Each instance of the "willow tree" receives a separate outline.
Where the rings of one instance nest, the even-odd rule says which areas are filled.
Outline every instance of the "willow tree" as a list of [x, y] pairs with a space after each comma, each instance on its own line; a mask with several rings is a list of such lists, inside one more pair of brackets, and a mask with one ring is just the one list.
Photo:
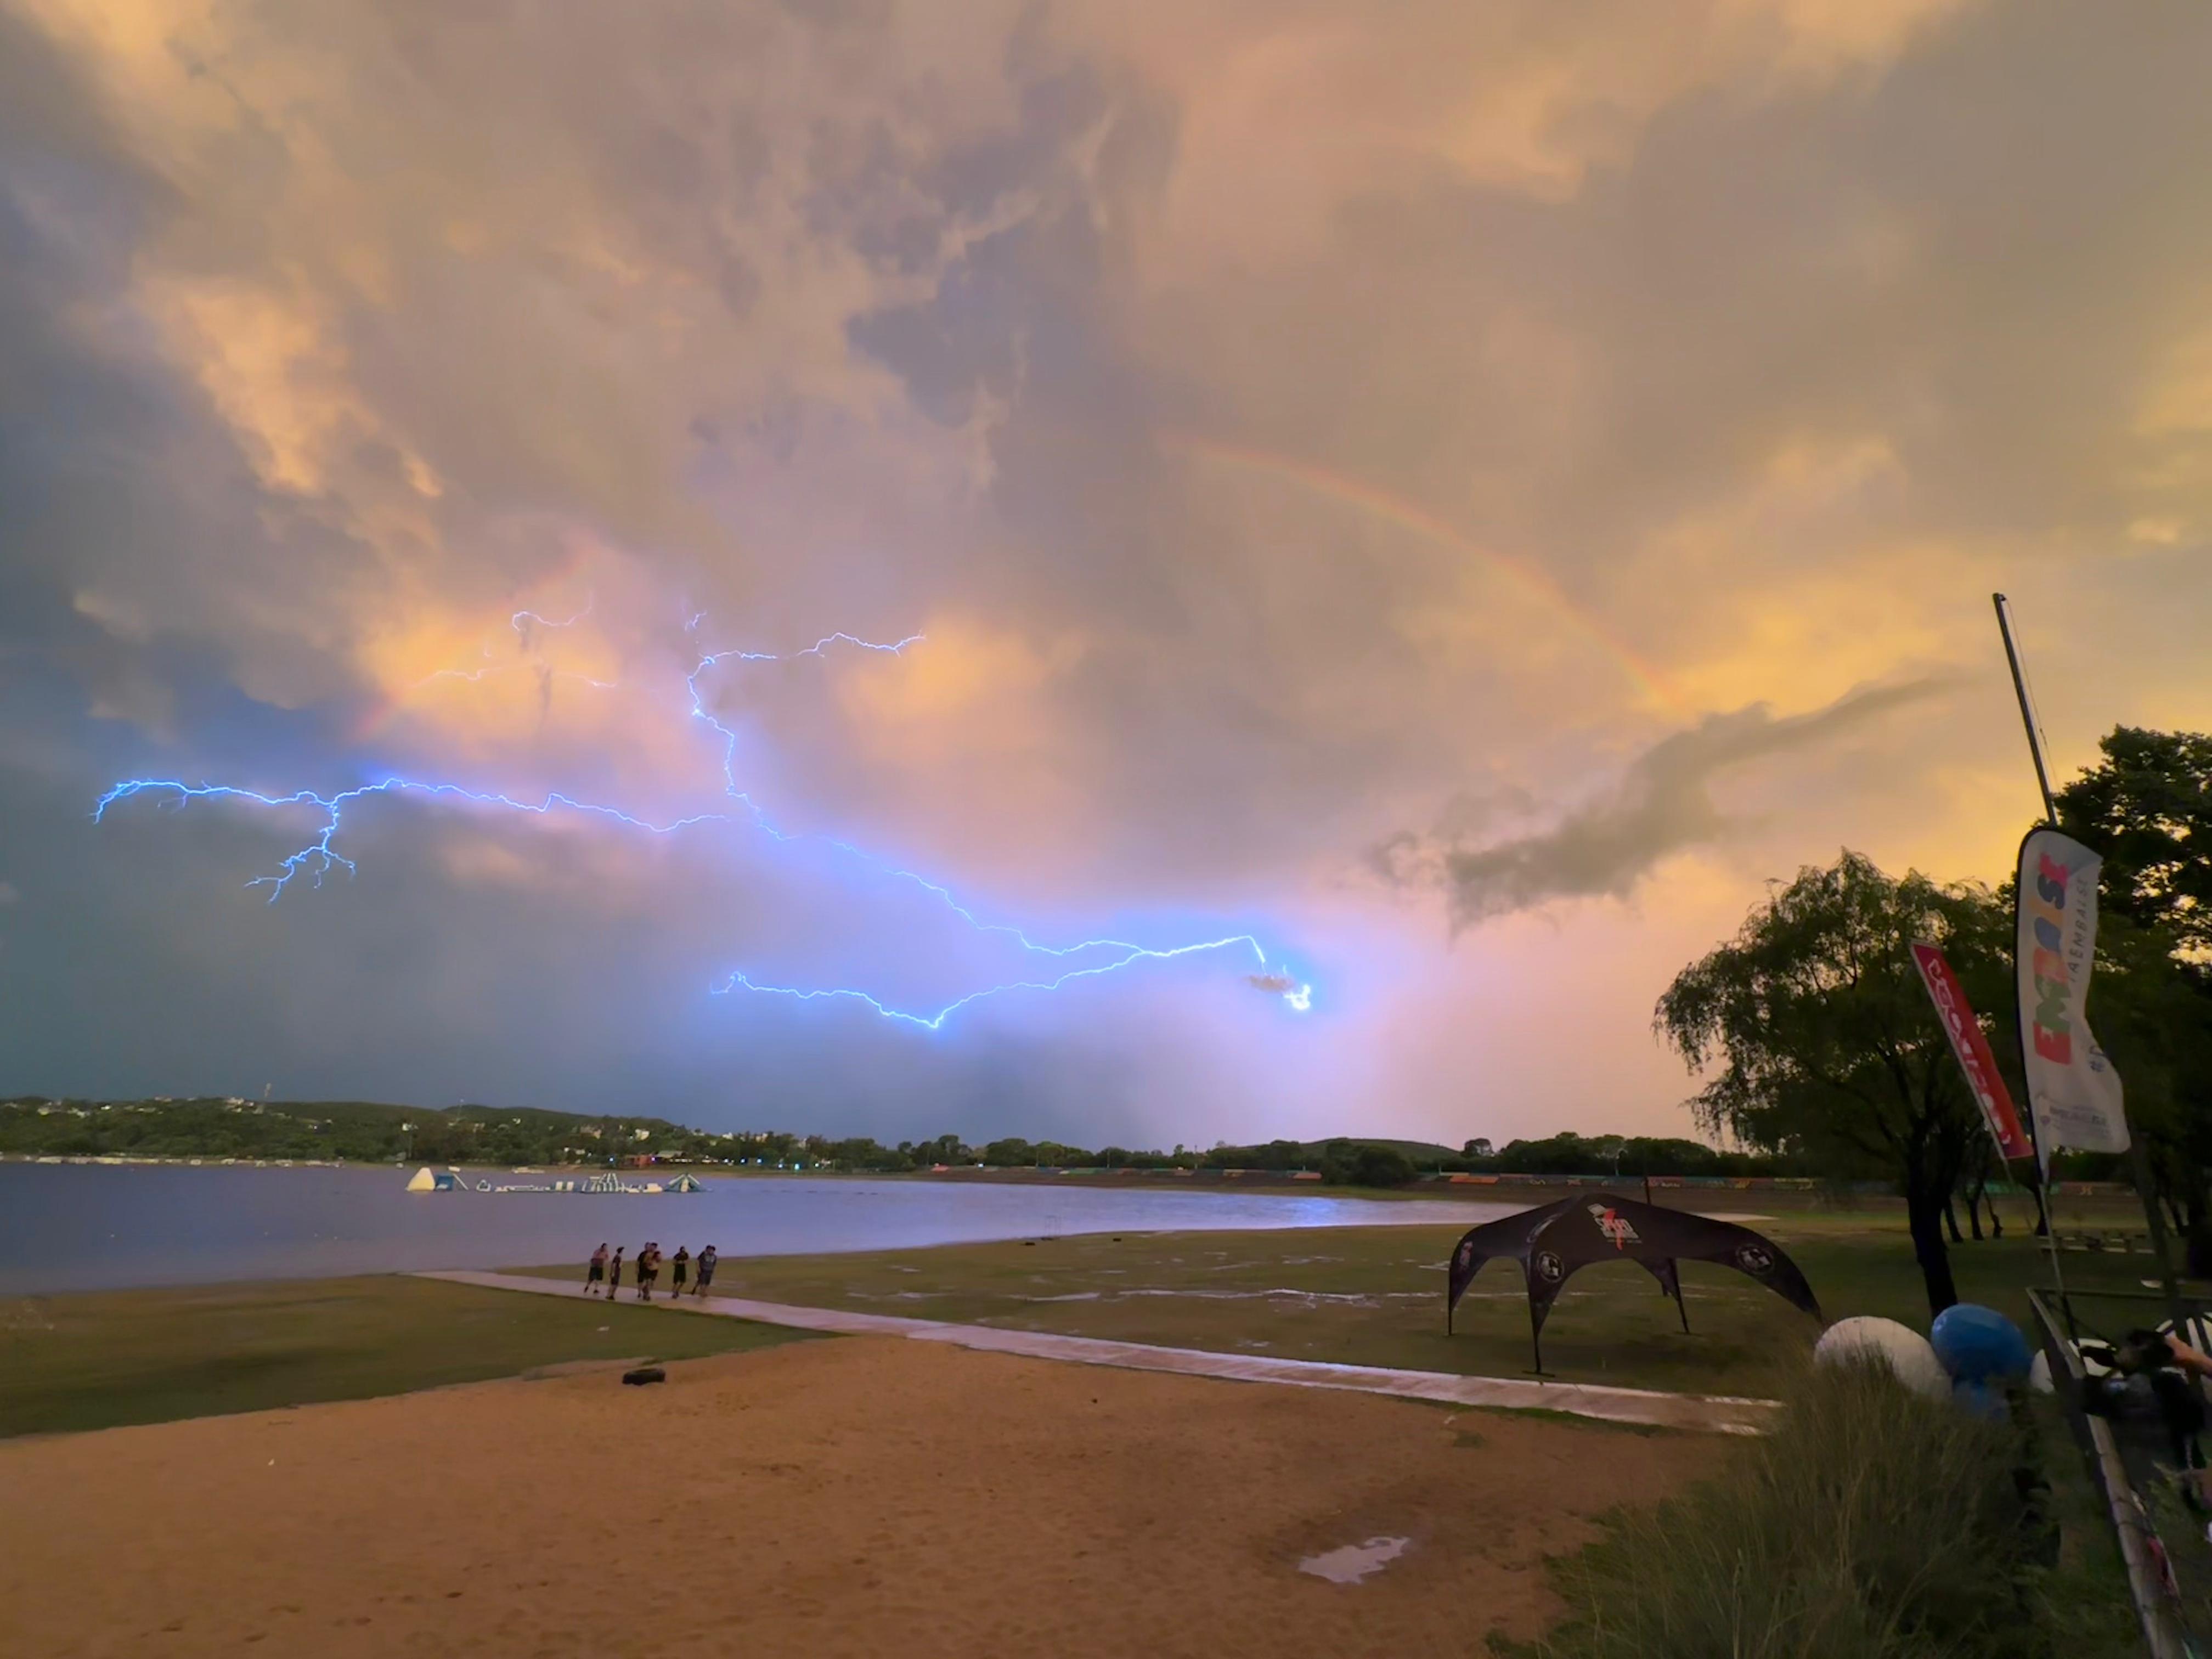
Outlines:
[[1941, 1220], [1978, 1136], [1985, 1133], [1908, 951], [1916, 940], [1941, 943], [1978, 1006], [1987, 1011], [2004, 992], [2008, 916], [1997, 896], [1978, 886], [1942, 886], [1915, 872], [1893, 879], [1863, 856], [1845, 850], [1832, 868], [1807, 868], [1753, 908], [1735, 938], [1680, 972], [1656, 1006], [1654, 1028], [1695, 1073], [1711, 1074], [1691, 1104], [1703, 1127], [1765, 1150], [1802, 1152], [1826, 1166], [1893, 1178], [1905, 1199], [1911, 1236], [1933, 1314], [1957, 1301]]

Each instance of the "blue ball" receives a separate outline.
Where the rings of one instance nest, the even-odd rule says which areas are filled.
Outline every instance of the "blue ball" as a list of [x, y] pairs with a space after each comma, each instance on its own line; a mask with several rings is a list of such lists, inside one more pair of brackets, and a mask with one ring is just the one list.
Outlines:
[[1990, 1308], [1961, 1303], [1944, 1310], [1932, 1323], [1929, 1340], [1940, 1362], [1954, 1380], [1967, 1383], [2026, 1378], [2033, 1357], [2026, 1340], [2014, 1322]]

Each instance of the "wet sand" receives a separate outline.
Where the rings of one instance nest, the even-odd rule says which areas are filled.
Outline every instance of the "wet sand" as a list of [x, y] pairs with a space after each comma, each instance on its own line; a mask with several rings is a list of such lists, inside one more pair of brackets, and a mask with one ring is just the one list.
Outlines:
[[[1540, 1559], [1589, 1538], [1595, 1513], [1665, 1493], [1726, 1454], [1718, 1437], [1632, 1433], [1358, 1395], [1077, 1367], [903, 1340], [850, 1337], [672, 1364], [665, 1385], [624, 1389], [612, 1370], [0, 1444], [0, 1601], [9, 1655], [381, 1654], [872, 1656], [1329, 1656], [1392, 1651], [1479, 1651], [1490, 1628], [1526, 1639], [1557, 1613]], [[1339, 1583], [1299, 1572], [1300, 1561], [1384, 1537], [1410, 1541], [1362, 1581]]]

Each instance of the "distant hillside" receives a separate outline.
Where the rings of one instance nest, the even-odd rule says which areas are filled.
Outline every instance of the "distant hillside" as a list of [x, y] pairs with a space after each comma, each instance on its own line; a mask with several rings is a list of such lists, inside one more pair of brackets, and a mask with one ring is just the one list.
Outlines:
[[236, 1097], [98, 1102], [20, 1097], [0, 1103], [0, 1154], [489, 1163], [610, 1162], [624, 1152], [694, 1151], [695, 1143], [726, 1141], [653, 1117], [595, 1116], [533, 1109], [495, 1109], [468, 1104], [445, 1110], [367, 1102], [261, 1102]]
[[[1461, 1148], [1424, 1141], [1360, 1136], [1343, 1137], [1355, 1146], [1378, 1146], [1397, 1151], [1418, 1164], [1461, 1158]], [[1324, 1140], [1304, 1143], [1305, 1150], [1317, 1160], [1332, 1142]]]
[[1443, 1171], [1546, 1174], [1689, 1175], [1820, 1174], [1796, 1160], [1725, 1152], [1692, 1140], [1559, 1134], [1542, 1140], [1516, 1140], [1495, 1150], [1478, 1140], [1460, 1150], [1419, 1140], [1359, 1136], [1160, 1152], [1006, 1138], [972, 1146], [953, 1133], [888, 1148], [865, 1136], [838, 1139], [776, 1131], [714, 1134], [651, 1116], [464, 1104], [441, 1110], [370, 1102], [258, 1102], [240, 1097], [98, 1102], [20, 1097], [0, 1103], [0, 1156], [82, 1157], [602, 1166], [637, 1159], [781, 1169], [895, 1172], [949, 1167], [1266, 1170], [1372, 1186]]

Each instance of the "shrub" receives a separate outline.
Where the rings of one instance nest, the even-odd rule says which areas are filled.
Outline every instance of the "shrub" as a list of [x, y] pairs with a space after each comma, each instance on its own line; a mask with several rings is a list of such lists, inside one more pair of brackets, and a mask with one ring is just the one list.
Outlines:
[[1550, 1659], [2002, 1659], [2051, 1654], [2052, 1627], [2037, 1587], [2050, 1528], [2027, 1498], [2019, 1431], [1908, 1393], [1880, 1365], [1811, 1370], [1799, 1380], [1783, 1424], [1773, 1435], [1741, 1449], [1725, 1474], [1653, 1509], [1613, 1517], [1602, 1540], [1555, 1569], [1570, 1605], [1569, 1620], [1538, 1649]]

